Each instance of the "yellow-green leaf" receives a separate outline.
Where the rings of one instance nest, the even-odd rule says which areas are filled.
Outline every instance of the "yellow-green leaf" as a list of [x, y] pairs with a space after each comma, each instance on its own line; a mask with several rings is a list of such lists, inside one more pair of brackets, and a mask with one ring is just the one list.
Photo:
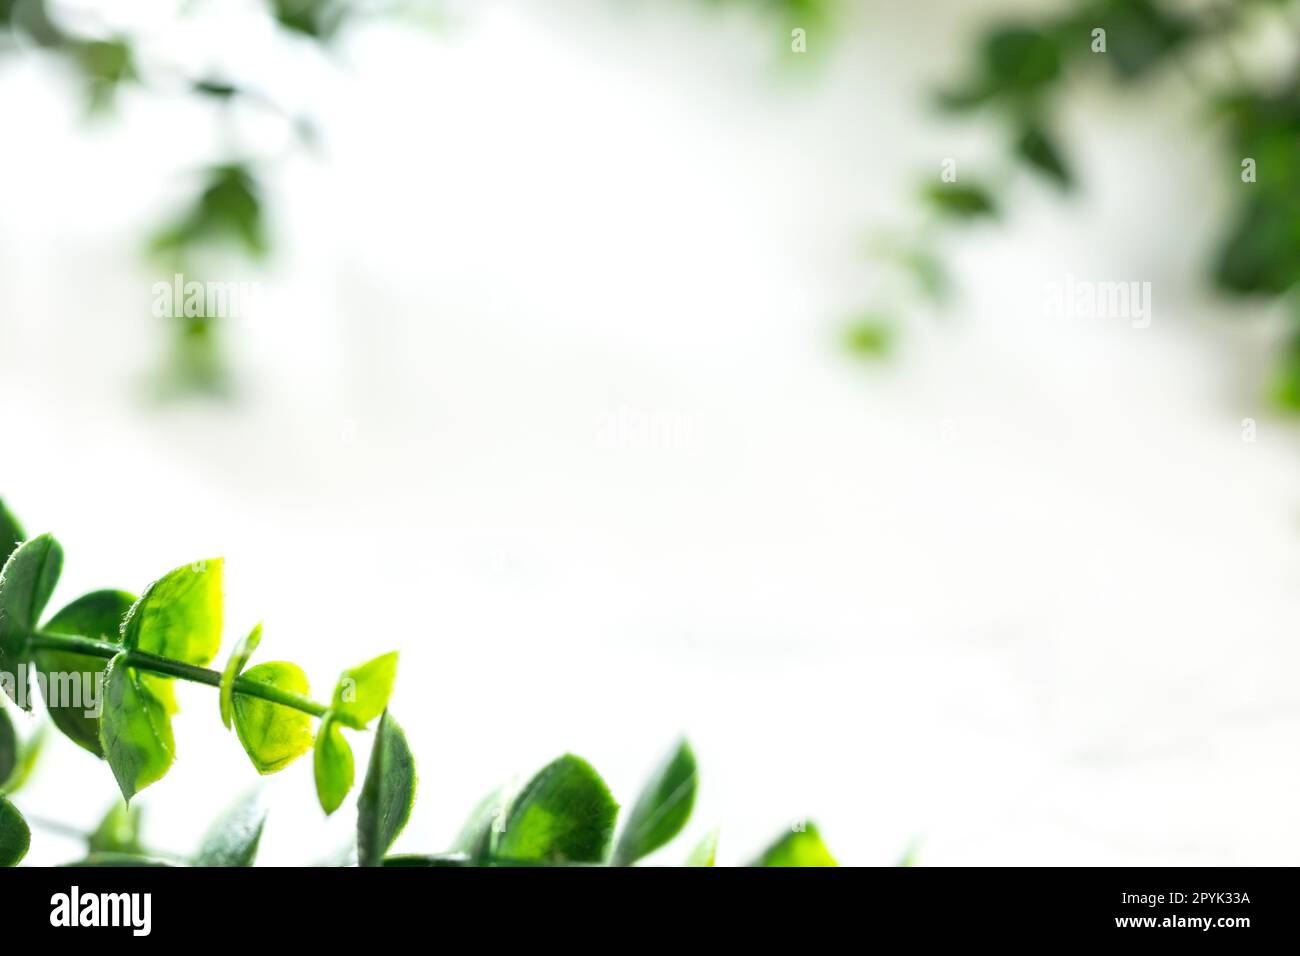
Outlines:
[[555, 760], [532, 778], [513, 803], [505, 829], [497, 841], [496, 856], [506, 863], [550, 863], [573, 862], [600, 863], [605, 860], [613, 834], [618, 808], [604, 781], [585, 760], [570, 754]]
[[839, 865], [826, 846], [816, 826], [811, 823], [805, 823], [801, 829], [794, 830], [779, 839], [768, 848], [753, 865], [764, 867], [833, 867]]
[[331, 709], [340, 723], [358, 729], [364, 729], [370, 721], [381, 715], [387, 707], [395, 681], [399, 656], [397, 652], [391, 652], [357, 667], [343, 672], [336, 687]]
[[715, 828], [707, 833], [686, 859], [685, 866], [690, 867], [715, 867], [716, 851], [719, 838], [719, 830]]
[[221, 719], [227, 730], [231, 729], [233, 716], [234, 681], [238, 677], [260, 643], [262, 632], [262, 624], [258, 623], [248, 635], [241, 639], [234, 649], [223, 672], [219, 692], [219, 702]]
[[[239, 739], [260, 774], [269, 774], [277, 772], [311, 748], [313, 740], [310, 715], [296, 709], [240, 693], [236, 690], [233, 703], [234, 723]], [[245, 680], [254, 681], [306, 696], [310, 691], [308, 679], [299, 666], [286, 662], [269, 662], [252, 667], [243, 676]]]
[[220, 646], [223, 617], [222, 587], [224, 562], [219, 558], [197, 562], [176, 569], [150, 585], [129, 612], [123, 626], [124, 646], [204, 667], [214, 659]]
[[332, 814], [343, 802], [354, 783], [355, 765], [352, 749], [342, 734], [336, 722], [328, 714], [321, 722], [317, 733], [314, 756], [314, 775], [319, 802], [326, 815]]

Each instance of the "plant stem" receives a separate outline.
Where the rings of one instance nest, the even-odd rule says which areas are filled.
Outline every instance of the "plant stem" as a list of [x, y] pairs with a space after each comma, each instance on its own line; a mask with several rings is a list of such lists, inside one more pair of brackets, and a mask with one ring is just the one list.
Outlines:
[[[108, 659], [125, 654], [125, 663], [138, 670], [215, 687], [220, 687], [222, 674], [218, 671], [174, 660], [139, 650], [126, 650], [121, 645], [74, 635], [61, 635], [38, 632], [30, 635], [30, 646]], [[236, 677], [233, 686], [236, 693], [245, 696], [258, 698], [307, 713], [318, 718], [323, 716], [328, 708], [303, 695], [244, 677]]]

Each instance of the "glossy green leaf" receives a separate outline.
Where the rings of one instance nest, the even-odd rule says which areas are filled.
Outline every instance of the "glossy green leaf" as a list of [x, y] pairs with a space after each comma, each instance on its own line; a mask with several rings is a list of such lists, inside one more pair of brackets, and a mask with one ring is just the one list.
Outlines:
[[213, 660], [220, 646], [223, 618], [222, 584], [223, 580], [223, 560], [218, 558], [194, 563], [177, 568], [150, 585], [128, 613], [123, 625], [124, 646], [204, 667]]
[[380, 716], [387, 707], [395, 683], [399, 653], [391, 652], [358, 667], [343, 672], [334, 693], [331, 709], [339, 723], [357, 729], [364, 729], [370, 721]]
[[[313, 742], [311, 715], [293, 708], [236, 692], [234, 699], [234, 723], [239, 739], [260, 774], [269, 774], [278, 772], [309, 749]], [[301, 668], [289, 662], [269, 662], [252, 667], [243, 676], [245, 680], [258, 682], [305, 696], [310, 694], [309, 682]]]
[[0, 567], [4, 564], [13, 552], [25, 538], [25, 534], [20, 524], [16, 518], [7, 508], [3, 500], [0, 500]]
[[[45, 697], [49, 714], [55, 726], [71, 740], [97, 756], [102, 756], [98, 717], [92, 716], [91, 695], [102, 693], [102, 680], [108, 663], [104, 659], [62, 650], [40, 649], [34, 655], [36, 666], [45, 677]], [[119, 642], [122, 619], [134, 602], [134, 596], [122, 591], [104, 590], [90, 593], [69, 604], [46, 623], [43, 629], [46, 633], [81, 636], [111, 643]]]
[[0, 796], [0, 867], [16, 866], [25, 856], [30, 846], [30, 831], [26, 822], [16, 808], [4, 797]]
[[19, 738], [7, 709], [0, 705], [0, 794], [7, 790], [6, 785], [10, 777], [14, 774], [20, 763], [20, 753]]
[[219, 702], [221, 719], [227, 730], [231, 729], [233, 717], [234, 681], [241, 673], [260, 643], [262, 634], [262, 624], [258, 623], [250, 633], [239, 641], [232, 652], [223, 673], [219, 691]]
[[[28, 655], [28, 640], [58, 581], [62, 563], [62, 548], [52, 536], [46, 534], [24, 542], [9, 557], [0, 573], [0, 670], [15, 675]], [[5, 691], [16, 700], [16, 688], [12, 680], [3, 680]], [[31, 709], [28, 699], [25, 709]]]
[[607, 856], [614, 831], [618, 807], [603, 780], [587, 762], [572, 754], [556, 759], [530, 780], [514, 802], [504, 830], [497, 843], [496, 856], [508, 862], [573, 862], [602, 863]]
[[767, 849], [753, 865], [764, 867], [834, 867], [838, 864], [825, 845], [815, 824], [807, 823], [802, 830], [793, 831], [780, 838]]
[[314, 773], [318, 799], [323, 810], [328, 815], [337, 810], [354, 784], [355, 764], [352, 750], [335, 721], [328, 715], [321, 721], [316, 737], [314, 757]]
[[716, 852], [720, 834], [716, 827], [707, 833], [691, 852], [684, 863], [686, 867], [716, 867]]
[[666, 757], [643, 788], [625, 823], [613, 856], [612, 865], [627, 866], [648, 855], [666, 844], [680, 832], [689, 819], [697, 793], [698, 773], [696, 759], [688, 742], [682, 739]]
[[490, 794], [479, 803], [461, 829], [451, 846], [452, 853], [462, 853], [475, 862], [481, 862], [492, 855], [498, 834], [504, 829], [511, 803], [511, 797], [507, 789], [503, 787]]
[[174, 760], [175, 746], [168, 709], [138, 672], [126, 665], [126, 651], [111, 660], [105, 676], [103, 711], [100, 723], [101, 747], [127, 802], [138, 792], [164, 776]]
[[358, 822], [357, 837], [359, 866], [379, 866], [389, 848], [405, 826], [415, 799], [416, 775], [414, 760], [402, 729], [386, 711], [378, 726], [369, 764], [358, 803]]
[[195, 865], [202, 867], [251, 867], [256, 857], [266, 818], [259, 794], [255, 792], [246, 796], [218, 819], [206, 836], [195, 859]]
[[89, 854], [116, 854], [139, 855], [145, 853], [141, 841], [141, 823], [142, 811], [139, 804], [129, 805], [124, 802], [115, 802], [88, 838], [87, 849]]

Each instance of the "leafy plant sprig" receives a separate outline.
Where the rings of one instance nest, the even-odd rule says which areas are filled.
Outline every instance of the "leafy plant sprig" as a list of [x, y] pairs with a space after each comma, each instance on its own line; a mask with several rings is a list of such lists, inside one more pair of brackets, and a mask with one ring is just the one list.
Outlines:
[[[178, 711], [173, 682], [181, 680], [216, 688], [221, 721], [233, 728], [257, 772], [272, 775], [313, 749], [317, 797], [326, 815], [336, 811], [355, 785], [354, 756], [346, 734], [374, 727], [375, 736], [357, 803], [356, 862], [362, 866], [631, 866], [666, 845], [684, 829], [694, 806], [699, 781], [695, 754], [683, 739], [654, 771], [618, 832], [619, 805], [598, 773], [583, 759], [568, 753], [544, 767], [516, 793], [500, 789], [479, 805], [448, 852], [426, 855], [388, 855], [414, 807], [417, 778], [414, 758], [403, 731], [388, 711], [399, 659], [393, 651], [342, 673], [327, 705], [313, 700], [306, 674], [294, 663], [273, 661], [245, 669], [263, 639], [261, 624], [236, 643], [222, 672], [208, 668], [221, 647], [223, 562], [216, 558], [181, 566], [149, 585], [138, 598], [116, 589], [90, 592], [41, 622], [62, 570], [63, 548], [48, 534], [26, 539], [18, 523], [0, 501], [0, 683], [20, 707], [29, 710], [25, 673], [37, 672], [51, 723], [70, 740], [107, 762], [124, 798], [85, 839], [86, 854], [78, 866], [164, 865], [248, 866], [254, 863], [266, 818], [255, 795], [242, 800], [213, 827], [195, 856], [181, 858], [147, 849], [140, 839], [139, 807], [129, 801], [168, 772], [176, 755], [170, 718]], [[27, 854], [32, 834], [25, 819], [5, 796], [24, 781], [39, 748], [40, 733], [22, 745], [6, 710], [0, 706], [0, 865], [15, 865]], [[815, 826], [808, 824], [779, 839], [755, 863], [764, 866], [835, 866]], [[92, 716], [72, 691], [78, 682], [103, 680], [100, 716]], [[714, 866], [718, 837], [715, 829], [687, 857], [688, 866]]]

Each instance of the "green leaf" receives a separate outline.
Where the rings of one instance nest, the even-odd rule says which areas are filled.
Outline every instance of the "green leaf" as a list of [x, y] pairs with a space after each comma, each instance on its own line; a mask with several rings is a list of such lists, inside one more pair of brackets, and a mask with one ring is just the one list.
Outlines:
[[[104, 659], [67, 651], [42, 648], [34, 653], [36, 667], [45, 677], [45, 699], [52, 722], [67, 737], [96, 756], [103, 756], [100, 740], [99, 719], [87, 713], [92, 710], [87, 694], [102, 692], [102, 677], [108, 665]], [[46, 623], [43, 630], [55, 634], [80, 636], [112, 643], [119, 642], [122, 619], [134, 602], [134, 596], [122, 591], [104, 590], [90, 593], [69, 604]]]
[[340, 723], [356, 729], [364, 729], [370, 721], [381, 715], [387, 707], [395, 683], [399, 653], [391, 652], [355, 668], [343, 672], [335, 689], [331, 710]]
[[168, 707], [139, 673], [126, 664], [127, 652], [121, 652], [110, 661], [105, 678], [103, 709], [100, 725], [101, 746], [125, 800], [129, 801], [135, 794], [164, 776], [174, 760], [175, 748]]
[[681, 831], [689, 819], [697, 792], [698, 772], [695, 756], [687, 741], [681, 740], [667, 756], [644, 787], [625, 824], [613, 856], [613, 865], [628, 866], [665, 845]]
[[321, 722], [316, 737], [314, 759], [314, 774], [318, 798], [322, 808], [327, 815], [332, 814], [343, 802], [354, 783], [355, 764], [352, 750], [330, 713]]
[[[313, 745], [311, 715], [293, 708], [236, 692], [234, 699], [234, 722], [239, 739], [260, 774], [271, 774], [279, 771], [304, 753]], [[310, 694], [309, 682], [301, 668], [289, 662], [269, 662], [253, 667], [243, 675], [245, 680], [258, 682], [305, 696]]]
[[1061, 59], [1055, 38], [1050, 34], [1026, 27], [1014, 26], [994, 30], [983, 40], [982, 57], [985, 74], [1000, 92], [1024, 96], [1037, 93], [1053, 83], [1061, 74]]
[[843, 341], [846, 349], [851, 355], [875, 361], [886, 358], [892, 349], [896, 335], [894, 326], [886, 320], [873, 316], [865, 316], [849, 324], [843, 331]]
[[232, 652], [222, 675], [219, 692], [219, 702], [221, 718], [227, 730], [231, 729], [233, 716], [234, 681], [242, 672], [248, 661], [260, 643], [262, 634], [262, 624], [258, 623], [250, 633], [239, 641]]
[[[62, 548], [52, 536], [46, 534], [24, 542], [9, 557], [0, 573], [0, 671], [17, 674], [19, 664], [27, 659], [29, 638], [57, 583], [62, 565]], [[0, 681], [8, 694], [16, 700], [16, 688], [11, 680]], [[29, 699], [25, 709], [31, 709]]]
[[0, 565], [4, 564], [13, 552], [25, 538], [25, 534], [19, 522], [7, 508], [4, 501], [0, 498]]
[[971, 220], [983, 217], [994, 217], [997, 213], [996, 205], [990, 192], [982, 186], [975, 184], [952, 182], [941, 182], [928, 185], [922, 192], [922, 199], [938, 213], [950, 218], [960, 220]]
[[451, 852], [464, 854], [475, 863], [482, 862], [492, 855], [494, 842], [506, 821], [511, 802], [507, 788], [502, 787], [485, 797], [475, 808], [453, 842]]
[[0, 793], [7, 791], [6, 784], [18, 767], [20, 762], [19, 738], [7, 710], [0, 705]]
[[688, 867], [716, 867], [716, 851], [719, 838], [719, 830], [715, 828], [709, 831], [696, 847], [692, 850], [684, 865]]
[[223, 618], [222, 586], [223, 561], [219, 558], [192, 563], [176, 569], [149, 585], [128, 613], [122, 627], [125, 646], [198, 666], [205, 666], [213, 660], [220, 646]]
[[514, 802], [503, 833], [498, 840], [497, 855], [509, 862], [576, 862], [599, 863], [605, 861], [613, 835], [618, 807], [603, 780], [587, 762], [571, 754], [554, 760], [531, 779]]
[[0, 792], [12, 794], [22, 788], [30, 777], [38, 761], [47, 737], [46, 726], [42, 723], [28, 740], [18, 746], [19, 757], [17, 766], [11, 773], [7, 780], [0, 780]]
[[1020, 130], [1014, 145], [1015, 152], [1025, 162], [1061, 189], [1067, 191], [1074, 187], [1074, 177], [1053, 137], [1039, 123], [1027, 122]]
[[30, 845], [30, 831], [24, 819], [15, 807], [5, 797], [0, 797], [0, 866], [7, 867], [15, 866], [25, 857]]
[[385, 712], [380, 721], [358, 804], [358, 827], [357, 831], [358, 863], [363, 866], [379, 866], [388, 850], [406, 824], [415, 799], [416, 777], [415, 764], [404, 734], [391, 715]]
[[388, 868], [434, 868], [471, 866], [473, 863], [470, 858], [463, 854], [440, 854], [432, 855], [400, 854], [383, 858], [381, 866]]
[[246, 796], [218, 819], [206, 836], [195, 859], [195, 865], [202, 867], [251, 867], [256, 857], [266, 818], [266, 814], [261, 805], [260, 793], [255, 792]]
[[838, 864], [825, 845], [817, 828], [813, 823], [806, 823], [803, 830], [790, 832], [771, 845], [752, 865], [763, 867], [834, 867]]
[[106, 867], [110, 868], [173, 867], [172, 863], [145, 855], [116, 853], [100, 853], [89, 855], [82, 860], [62, 865], [71, 868], [95, 868]]
[[105, 853], [139, 855], [145, 852], [141, 839], [141, 824], [142, 810], [138, 803], [133, 806], [121, 801], [115, 802], [89, 837], [87, 843], [88, 853], [92, 855]]

